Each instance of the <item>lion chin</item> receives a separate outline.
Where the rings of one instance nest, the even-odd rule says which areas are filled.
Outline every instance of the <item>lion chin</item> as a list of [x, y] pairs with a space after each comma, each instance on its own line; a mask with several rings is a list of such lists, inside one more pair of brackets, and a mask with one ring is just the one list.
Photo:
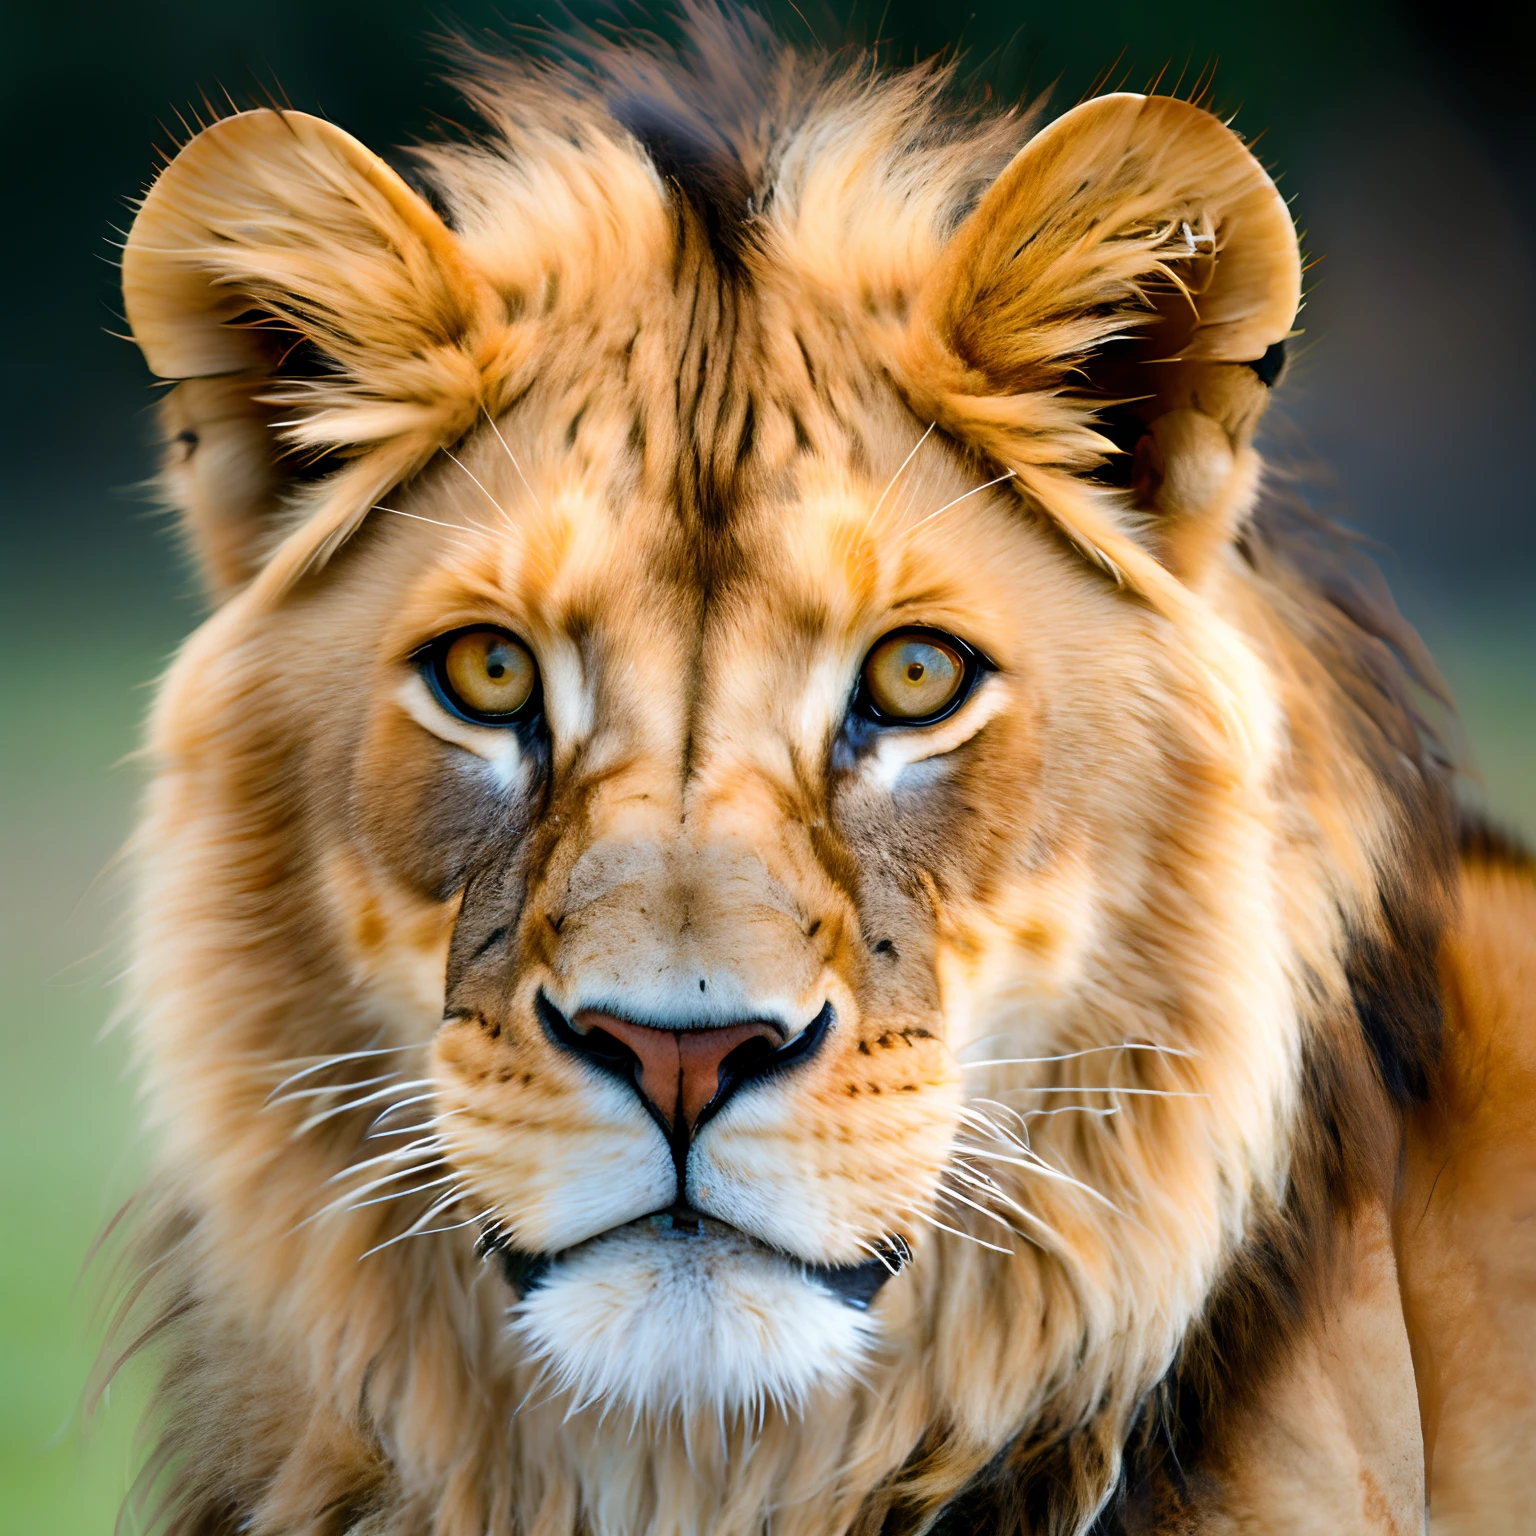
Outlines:
[[629, 1222], [550, 1259], [499, 1250], [505, 1273], [522, 1298], [509, 1311], [512, 1332], [542, 1371], [536, 1392], [568, 1395], [575, 1411], [592, 1404], [639, 1419], [671, 1414], [758, 1417], [769, 1407], [798, 1410], [816, 1393], [836, 1388], [857, 1375], [877, 1336], [877, 1325], [866, 1309], [883, 1280], [898, 1270], [905, 1255], [893, 1251], [856, 1266], [813, 1266], [767, 1248], [736, 1229], [704, 1217], [664, 1213]]

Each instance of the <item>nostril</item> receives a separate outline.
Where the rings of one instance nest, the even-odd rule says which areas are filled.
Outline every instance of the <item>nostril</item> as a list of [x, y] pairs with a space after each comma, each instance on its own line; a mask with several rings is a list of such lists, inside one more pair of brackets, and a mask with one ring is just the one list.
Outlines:
[[623, 1043], [600, 1028], [578, 1028], [540, 992], [536, 999], [536, 1011], [549, 1037], [557, 1044], [573, 1054], [586, 1058], [594, 1064], [628, 1079], [635, 1064], [634, 1053]]
[[633, 1085], [670, 1140], [683, 1144], [741, 1086], [804, 1060], [818, 1048], [833, 1021], [830, 1003], [796, 1038], [784, 1044], [782, 1028], [770, 1020], [747, 1020], [729, 1024], [678, 1028], [645, 1024], [595, 1009], [580, 1009], [569, 1019], [540, 992], [536, 1008], [552, 1042]]

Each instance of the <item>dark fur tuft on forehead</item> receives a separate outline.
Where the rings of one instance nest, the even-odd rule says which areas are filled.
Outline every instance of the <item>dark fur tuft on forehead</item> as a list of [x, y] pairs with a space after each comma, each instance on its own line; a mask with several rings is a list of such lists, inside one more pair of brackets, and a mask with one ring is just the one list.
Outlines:
[[700, 220], [714, 249], [729, 260], [737, 255], [746, 236], [753, 207], [753, 187], [742, 162], [727, 139], [713, 129], [707, 120], [686, 112], [657, 94], [634, 92], [619, 95], [612, 103], [613, 116], [641, 144], [660, 175]]
[[491, 120], [564, 118], [575, 132], [604, 119], [634, 140], [684, 209], [696, 217], [717, 253], [729, 263], [745, 248], [769, 178], [772, 146], [803, 115], [791, 103], [805, 103], [840, 74], [825, 58], [804, 58], [780, 41], [758, 13], [708, 0], [681, 0], [673, 11], [677, 42], [654, 33], [608, 34], [591, 29], [549, 36], [543, 49], [501, 51], [464, 40], [454, 52], [467, 93]]
[[765, 167], [765, 143], [779, 81], [787, 84], [797, 65], [792, 54], [779, 46], [763, 20], [751, 11], [726, 11], [711, 0], [688, 0], [679, 12], [685, 39], [679, 49], [660, 45], [644, 53], [612, 45], [591, 45], [586, 58], [614, 120], [639, 142], [661, 176], [699, 219], [717, 250], [728, 257], [739, 251], [750, 228]]
[[734, 267], [752, 242], [754, 224], [772, 200], [781, 158], [808, 124], [867, 115], [876, 101], [886, 102], [891, 161], [964, 144], [968, 154], [932, 169], [953, 191], [952, 223], [959, 222], [1034, 130], [1039, 107], [999, 114], [964, 89], [954, 62], [933, 61], [883, 75], [870, 55], [854, 46], [835, 53], [800, 50], [781, 40], [760, 13], [719, 0], [676, 0], [676, 42], [654, 33], [603, 34], [594, 30], [548, 38], [544, 50], [488, 48], [465, 40], [454, 52], [462, 88], [492, 126], [563, 123], [573, 137], [616, 129], [635, 142], [675, 198], [678, 211], [693, 216], [724, 268]]
[[679, 50], [660, 48], [646, 54], [606, 46], [593, 49], [588, 59], [604, 89], [612, 118], [638, 141], [660, 174], [699, 217], [717, 249], [730, 255], [740, 249], [756, 207], [767, 156], [766, 125], [772, 120], [776, 80], [787, 86], [796, 61], [777, 45], [763, 20], [748, 11], [729, 13], [706, 0], [689, 0], [681, 12], [685, 41]]

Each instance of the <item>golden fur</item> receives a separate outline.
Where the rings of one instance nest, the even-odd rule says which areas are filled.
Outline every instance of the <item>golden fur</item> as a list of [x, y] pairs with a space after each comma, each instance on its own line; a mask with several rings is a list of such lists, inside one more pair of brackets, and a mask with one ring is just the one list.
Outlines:
[[[1309, 535], [1261, 508], [1253, 433], [1299, 300], [1299, 254], [1284, 203], [1234, 133], [1191, 103], [1119, 94], [1086, 103], [1049, 126], [955, 109], [944, 74], [801, 59], [708, 11], [693, 14], [695, 61], [605, 48], [564, 69], [480, 59], [470, 85], [486, 135], [420, 154], [443, 215], [339, 129], [297, 113], [251, 112], [210, 125], [179, 153], [144, 200], [123, 261], [128, 319], [152, 369], [169, 380], [167, 482], [220, 603], [168, 674], [152, 720], [136, 971], [146, 1076], [162, 1144], [146, 1267], [127, 1309], [166, 1345], [161, 1442], [141, 1484], [154, 1518], [175, 1533], [826, 1533], [848, 1531], [1314, 1530], [1327, 1485], [1336, 1528], [1411, 1530], [1425, 1493], [1391, 1231], [1404, 1112], [1429, 1101], [1440, 1015], [1436, 951], [1457, 900], [1445, 776], [1417, 728], [1391, 625], [1308, 566]], [[713, 1270], [654, 1246], [636, 1219], [668, 1203], [672, 1165], [635, 1098], [558, 1049], [537, 1021], [540, 990], [560, 1005], [805, 1019], [830, 1002], [837, 1022], [814, 1061], [731, 1101], [687, 1154], [689, 1201], [738, 1230]], [[936, 726], [870, 735], [844, 717], [863, 654], [902, 623], [960, 634], [994, 665], [964, 708]], [[448, 715], [415, 661], [434, 636], [479, 623], [525, 639], [543, 674], [544, 735], [517, 735]], [[899, 1242], [913, 1259], [855, 1319], [797, 1267], [855, 1264]], [[487, 1256], [506, 1245], [557, 1258], [553, 1281], [518, 1296]], [[1451, 1385], [1432, 1395], [1442, 1445], [1481, 1437]]]

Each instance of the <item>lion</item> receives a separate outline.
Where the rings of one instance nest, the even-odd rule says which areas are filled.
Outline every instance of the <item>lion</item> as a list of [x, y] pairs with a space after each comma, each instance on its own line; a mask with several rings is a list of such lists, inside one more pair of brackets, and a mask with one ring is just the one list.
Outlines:
[[754, 20], [694, 6], [685, 43], [583, 43], [558, 60], [478, 55], [465, 68], [481, 131], [417, 150], [418, 187], [335, 125], [287, 108], [244, 111], [204, 125], [167, 164], [138, 207], [121, 268], [128, 324], [165, 396], [165, 482], [213, 601], [163, 680], [149, 728], [132, 984], [157, 1157], [121, 1326], [159, 1356], [154, 1443], [136, 1493], [145, 1521], [170, 1533], [377, 1536], [1421, 1531], [1523, 1530], [1536, 1375], [1531, 1221], [1535, 873], [1520, 848], [1458, 819], [1452, 771], [1429, 723], [1417, 642], [1333, 536], [1268, 491], [1255, 435], [1295, 328], [1303, 269], [1290, 212], [1244, 141], [1196, 102], [1117, 91], [1050, 120], [967, 105], [948, 70], [791, 50]]

